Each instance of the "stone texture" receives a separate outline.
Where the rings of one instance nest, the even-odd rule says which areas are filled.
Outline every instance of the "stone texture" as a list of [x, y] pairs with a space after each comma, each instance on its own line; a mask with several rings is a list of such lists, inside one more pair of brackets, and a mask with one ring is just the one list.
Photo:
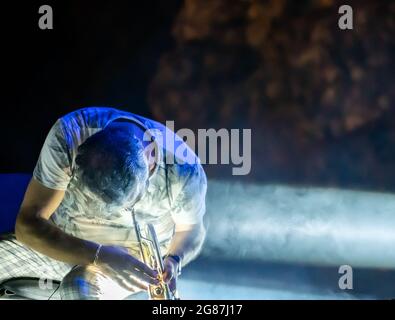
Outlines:
[[[286, 182], [395, 189], [395, 106], [394, 62], [395, 42], [395, 3], [388, 1], [349, 1], [354, 10], [354, 31], [341, 31], [338, 27], [338, 9], [342, 2], [335, 0], [296, 1], [276, 0], [186, 0], [173, 26], [174, 48], [162, 56], [157, 73], [150, 86], [149, 99], [152, 112], [160, 121], [175, 120], [177, 127], [202, 128], [235, 128], [244, 127], [253, 129], [253, 170], [248, 179], [264, 181], [272, 180]], [[227, 167], [207, 167], [210, 176], [224, 176], [230, 172]]]

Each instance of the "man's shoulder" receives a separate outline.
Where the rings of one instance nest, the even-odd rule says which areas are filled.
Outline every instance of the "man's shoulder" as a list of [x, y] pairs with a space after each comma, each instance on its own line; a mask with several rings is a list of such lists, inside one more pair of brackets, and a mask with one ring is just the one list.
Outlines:
[[100, 129], [104, 128], [113, 121], [121, 119], [129, 119], [139, 124], [147, 129], [163, 131], [165, 126], [151, 119], [123, 110], [112, 107], [104, 106], [91, 106], [89, 107], [81, 108], [73, 111], [61, 117], [60, 119], [66, 129], [73, 131], [77, 131], [81, 128]]
[[70, 148], [76, 147], [84, 142], [89, 137], [99, 131], [104, 129], [108, 124], [117, 119], [122, 118], [127, 118], [132, 120], [136, 119], [134, 114], [110, 107], [98, 106], [94, 106], [92, 107], [87, 107], [75, 110], [63, 116], [59, 120], [65, 138]]
[[75, 110], [61, 117], [61, 120], [66, 123], [72, 123], [76, 125], [85, 125], [94, 126], [98, 127], [116, 117], [126, 114], [131, 115], [130, 113], [110, 107], [104, 106], [89, 106], [91, 107], [86, 107]]
[[166, 164], [168, 172], [168, 177], [169, 183], [176, 187], [181, 189], [186, 188], [193, 188], [193, 186], [199, 186], [207, 184], [207, 180], [205, 172], [201, 164], [199, 163], [182, 163], [184, 164], [177, 163], [172, 164]]

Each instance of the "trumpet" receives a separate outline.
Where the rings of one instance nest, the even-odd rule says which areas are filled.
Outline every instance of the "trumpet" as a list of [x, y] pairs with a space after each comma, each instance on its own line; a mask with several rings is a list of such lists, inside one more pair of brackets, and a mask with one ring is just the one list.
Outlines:
[[160, 250], [156, 233], [154, 226], [150, 223], [146, 224], [143, 233], [139, 224], [136, 219], [134, 210], [132, 213], [135, 230], [137, 238], [139, 245], [141, 258], [144, 263], [152, 269], [158, 271], [159, 276], [161, 281], [160, 281], [159, 285], [148, 285], [148, 293], [151, 300], [179, 300], [177, 291], [173, 292], [170, 290], [169, 285], [162, 280], [163, 275], [164, 271], [164, 262]]

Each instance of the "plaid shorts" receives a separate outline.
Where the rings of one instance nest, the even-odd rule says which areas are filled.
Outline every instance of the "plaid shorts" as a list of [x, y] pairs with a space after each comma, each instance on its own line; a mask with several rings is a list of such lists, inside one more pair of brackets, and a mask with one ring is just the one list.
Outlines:
[[13, 278], [22, 277], [32, 277], [47, 280], [53, 280], [62, 281], [59, 290], [60, 299], [69, 300], [104, 300], [102, 299], [114, 300], [137, 297], [136, 298], [142, 297], [134, 294], [142, 291], [139, 287], [134, 290], [127, 290], [119, 285], [113, 280], [107, 276], [94, 266], [73, 266], [66, 263], [55, 260], [25, 246], [19, 242], [12, 236], [2, 236], [0, 239], [0, 283]]

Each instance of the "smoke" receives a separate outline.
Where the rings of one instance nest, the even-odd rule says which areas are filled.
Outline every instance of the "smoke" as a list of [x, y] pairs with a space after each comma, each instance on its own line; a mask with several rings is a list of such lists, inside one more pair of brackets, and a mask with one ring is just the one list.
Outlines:
[[240, 260], [252, 260], [264, 262], [279, 262], [326, 266], [338, 266], [346, 264], [354, 267], [395, 269], [395, 253], [392, 247], [395, 242], [395, 217], [393, 213], [395, 206], [395, 195], [389, 194], [347, 190], [298, 187], [234, 183], [222, 181], [211, 181], [208, 188], [206, 217], [209, 228], [203, 255], [208, 258]]

